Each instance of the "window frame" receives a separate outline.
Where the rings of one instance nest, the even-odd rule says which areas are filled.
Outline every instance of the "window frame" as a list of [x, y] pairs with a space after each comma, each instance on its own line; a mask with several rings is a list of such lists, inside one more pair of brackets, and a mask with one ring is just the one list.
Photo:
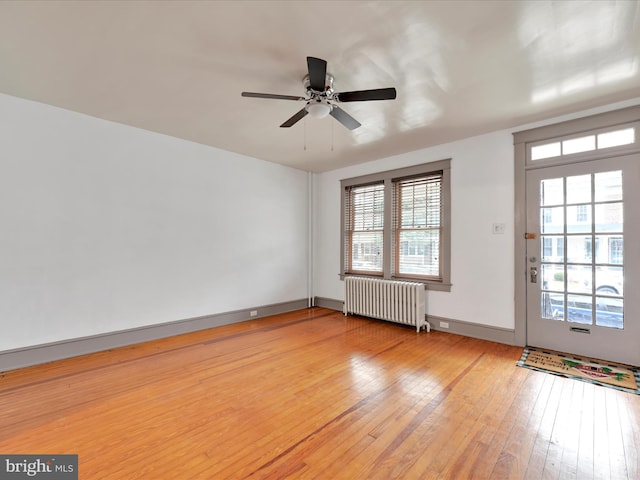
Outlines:
[[[340, 262], [340, 278], [350, 275], [366, 276], [394, 280], [405, 280], [424, 284], [426, 289], [442, 291], [451, 291], [451, 190], [450, 181], [451, 159], [442, 160], [345, 179], [340, 180], [341, 210], [341, 226], [340, 243], [341, 247]], [[395, 243], [394, 239], [395, 231], [392, 221], [394, 205], [394, 186], [396, 182], [414, 177], [433, 175], [437, 172], [442, 172], [441, 198], [440, 198], [442, 213], [441, 221], [440, 256], [440, 275], [438, 279], [419, 277], [412, 275], [394, 272]], [[382, 275], [365, 272], [346, 272], [347, 259], [350, 254], [346, 246], [346, 192], [349, 188], [374, 184], [384, 183], [384, 214]]]

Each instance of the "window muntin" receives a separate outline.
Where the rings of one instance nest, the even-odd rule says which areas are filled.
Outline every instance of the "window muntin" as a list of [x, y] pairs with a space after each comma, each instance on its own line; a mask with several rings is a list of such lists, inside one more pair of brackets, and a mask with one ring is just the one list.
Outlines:
[[[430, 289], [450, 291], [450, 159], [341, 180], [342, 199], [341, 262], [341, 277], [350, 274], [380, 276], [386, 279], [406, 279], [428, 284]], [[367, 217], [369, 221], [357, 221], [358, 214], [355, 205], [360, 201], [355, 192], [362, 193], [374, 188], [383, 190], [383, 200], [375, 202], [374, 212]], [[362, 223], [364, 230], [354, 229]], [[383, 243], [379, 243], [381, 231]], [[380, 254], [373, 258], [374, 253]]]

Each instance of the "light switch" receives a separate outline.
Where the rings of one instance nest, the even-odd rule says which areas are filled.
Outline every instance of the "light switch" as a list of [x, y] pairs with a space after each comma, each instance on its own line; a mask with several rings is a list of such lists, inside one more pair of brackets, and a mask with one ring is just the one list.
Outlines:
[[505, 224], [503, 223], [493, 223], [493, 234], [504, 234], [505, 230]]

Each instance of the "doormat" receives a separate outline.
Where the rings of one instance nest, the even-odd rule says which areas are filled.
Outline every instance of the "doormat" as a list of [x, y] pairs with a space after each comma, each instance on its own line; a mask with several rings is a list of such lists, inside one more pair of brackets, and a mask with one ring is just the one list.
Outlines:
[[629, 366], [603, 362], [596, 360], [569, 355], [556, 352], [540, 350], [530, 347], [526, 347], [517, 365], [522, 367], [608, 387], [623, 391], [640, 395], [640, 369]]

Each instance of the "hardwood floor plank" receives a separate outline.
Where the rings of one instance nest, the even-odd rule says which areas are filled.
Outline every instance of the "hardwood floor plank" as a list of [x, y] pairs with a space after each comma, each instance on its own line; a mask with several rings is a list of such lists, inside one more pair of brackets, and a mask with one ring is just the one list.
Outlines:
[[567, 429], [568, 425], [568, 419], [571, 406], [570, 401], [576, 381], [564, 379], [558, 379], [562, 380], [559, 385], [560, 391], [555, 415], [552, 422], [551, 432], [548, 444], [542, 475], [542, 479], [552, 479], [559, 478], [561, 469], [561, 459], [563, 447], [567, 445], [568, 433]]
[[562, 387], [568, 380], [558, 377], [554, 377], [550, 394], [547, 400], [541, 420], [539, 424], [535, 441], [527, 467], [525, 478], [543, 478], [543, 474], [545, 467], [550, 444], [552, 440], [552, 436], [553, 426], [557, 416], [562, 391]]
[[421, 333], [397, 325], [350, 316], [320, 307], [198, 332], [0, 374], [0, 453], [78, 453], [82, 480], [163, 479], [302, 479], [306, 480], [514, 478], [638, 478], [640, 397], [516, 367], [522, 349], [441, 332]]
[[594, 406], [594, 390], [598, 387], [587, 383], [583, 387], [583, 395], [580, 404], [582, 411], [580, 425], [578, 451], [578, 460], [577, 477], [580, 479], [594, 479], [594, 463], [595, 459], [594, 450], [594, 437], [595, 433], [594, 426], [595, 424], [594, 417], [596, 413]]
[[580, 436], [581, 413], [580, 402], [584, 395], [584, 389], [585, 383], [574, 381], [572, 384], [572, 390], [570, 398], [568, 398], [567, 408], [565, 411], [566, 418], [563, 427], [563, 434], [562, 450], [560, 460], [560, 478], [565, 479], [578, 479], [578, 452]]
[[621, 392], [611, 389], [604, 389], [606, 405], [606, 415], [608, 431], [609, 461], [611, 478], [629, 478], [624, 448], [621, 418], [621, 413], [617, 399]]
[[618, 407], [620, 411], [621, 428], [625, 458], [629, 478], [640, 478], [640, 436], [637, 429], [632, 426], [640, 424], [640, 417], [634, 414], [633, 409], [628, 400], [631, 395], [617, 395]]
[[593, 388], [594, 406], [593, 414], [594, 422], [594, 445], [593, 449], [594, 455], [594, 471], [593, 475], [595, 479], [601, 479], [605, 480], [611, 478], [611, 473], [609, 461], [609, 430], [607, 422], [607, 415], [606, 394], [603, 388]]

